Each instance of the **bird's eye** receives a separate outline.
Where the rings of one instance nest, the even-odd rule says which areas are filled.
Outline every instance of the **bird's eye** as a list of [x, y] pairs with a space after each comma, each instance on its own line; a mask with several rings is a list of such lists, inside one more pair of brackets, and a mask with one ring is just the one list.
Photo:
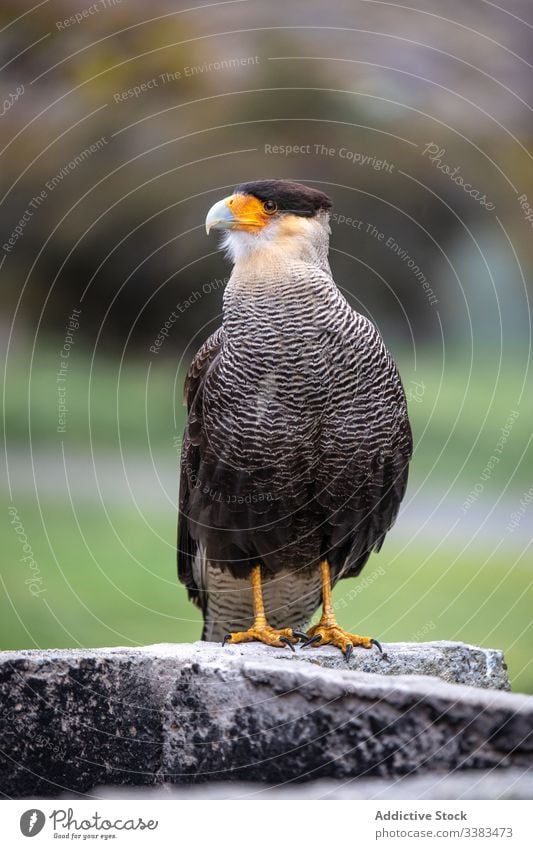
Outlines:
[[275, 201], [271, 200], [268, 200], [263, 203], [263, 207], [266, 213], [270, 215], [276, 212], [277, 210], [277, 205]]

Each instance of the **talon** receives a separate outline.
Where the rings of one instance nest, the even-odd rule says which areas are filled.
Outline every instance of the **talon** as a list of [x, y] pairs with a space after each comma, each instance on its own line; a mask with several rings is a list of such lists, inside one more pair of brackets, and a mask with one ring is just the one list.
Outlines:
[[376, 646], [380, 653], [383, 655], [383, 650], [381, 645], [379, 641], [373, 638], [371, 638], [371, 644]]
[[290, 648], [293, 653], [295, 653], [295, 649], [292, 643], [288, 637], [280, 637], [280, 642], [286, 645]]
[[301, 649], [302, 649], [315, 643], [318, 643], [322, 641], [322, 636], [319, 634], [317, 634], [306, 640], [301, 647]]
[[353, 645], [352, 643], [348, 643], [346, 647], [345, 654], [346, 663], [347, 662], [349, 662], [353, 652]]
[[299, 639], [303, 641], [305, 641], [308, 639], [308, 635], [304, 632], [298, 631], [293, 629], [293, 635]]
[[222, 646], [229, 642], [234, 645], [251, 642], [260, 642], [273, 647], [278, 647], [287, 645], [293, 651], [295, 650], [292, 644], [293, 640], [292, 630], [288, 628], [286, 629], [277, 629], [273, 628], [267, 624], [261, 623], [258, 625], [254, 625], [247, 630], [242, 632], [233, 632], [226, 634], [222, 642]]

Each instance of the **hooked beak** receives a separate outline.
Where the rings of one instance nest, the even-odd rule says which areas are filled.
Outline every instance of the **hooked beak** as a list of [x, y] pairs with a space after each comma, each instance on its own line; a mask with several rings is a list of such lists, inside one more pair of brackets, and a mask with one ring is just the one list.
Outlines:
[[236, 225], [237, 221], [228, 203], [231, 198], [230, 196], [214, 204], [209, 210], [205, 222], [206, 232], [208, 235], [211, 229], [224, 230], [231, 229]]
[[226, 230], [239, 230], [251, 233], [259, 233], [272, 219], [272, 213], [267, 213], [261, 200], [252, 195], [236, 193], [214, 204], [208, 212], [205, 223], [207, 234], [211, 229]]

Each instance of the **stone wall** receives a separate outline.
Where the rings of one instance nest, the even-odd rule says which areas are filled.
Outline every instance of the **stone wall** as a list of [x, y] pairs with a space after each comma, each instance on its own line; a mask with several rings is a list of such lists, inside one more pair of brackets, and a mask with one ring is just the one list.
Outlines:
[[222, 647], [207, 643], [188, 645], [162, 645], [139, 648], [7, 652], [0, 654], [0, 748], [3, 753], [0, 789], [10, 797], [85, 794], [97, 785], [149, 786], [219, 782], [261, 782], [267, 787], [290, 781], [343, 780], [373, 777], [388, 779], [456, 770], [504, 768], [526, 769], [533, 764], [533, 697], [506, 692], [508, 684], [502, 653], [454, 643], [400, 644], [384, 645], [385, 656], [359, 649], [348, 666], [335, 648], [278, 650], [255, 644]]

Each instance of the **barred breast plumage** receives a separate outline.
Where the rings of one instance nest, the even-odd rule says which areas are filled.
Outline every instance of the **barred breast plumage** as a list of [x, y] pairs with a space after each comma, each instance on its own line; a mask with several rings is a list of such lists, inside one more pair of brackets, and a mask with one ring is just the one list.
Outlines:
[[[378, 550], [395, 519], [406, 486], [411, 440], [404, 391], [396, 368], [372, 322], [353, 310], [332, 280], [327, 258], [329, 228], [327, 211], [319, 210], [308, 216], [291, 212], [281, 216], [276, 234], [259, 245], [257, 233], [240, 233], [238, 242], [227, 240], [236, 262], [224, 295], [223, 326], [203, 345], [192, 364], [186, 382], [188, 418], [182, 453], [178, 553], [179, 575], [205, 616], [204, 638], [219, 639], [225, 632], [249, 626], [253, 611], [247, 578], [253, 565], [261, 564], [266, 609], [270, 623], [302, 627], [320, 604], [320, 562], [327, 557], [334, 580], [359, 574], [372, 550]], [[286, 236], [288, 219], [303, 220], [304, 236], [293, 228]]]

